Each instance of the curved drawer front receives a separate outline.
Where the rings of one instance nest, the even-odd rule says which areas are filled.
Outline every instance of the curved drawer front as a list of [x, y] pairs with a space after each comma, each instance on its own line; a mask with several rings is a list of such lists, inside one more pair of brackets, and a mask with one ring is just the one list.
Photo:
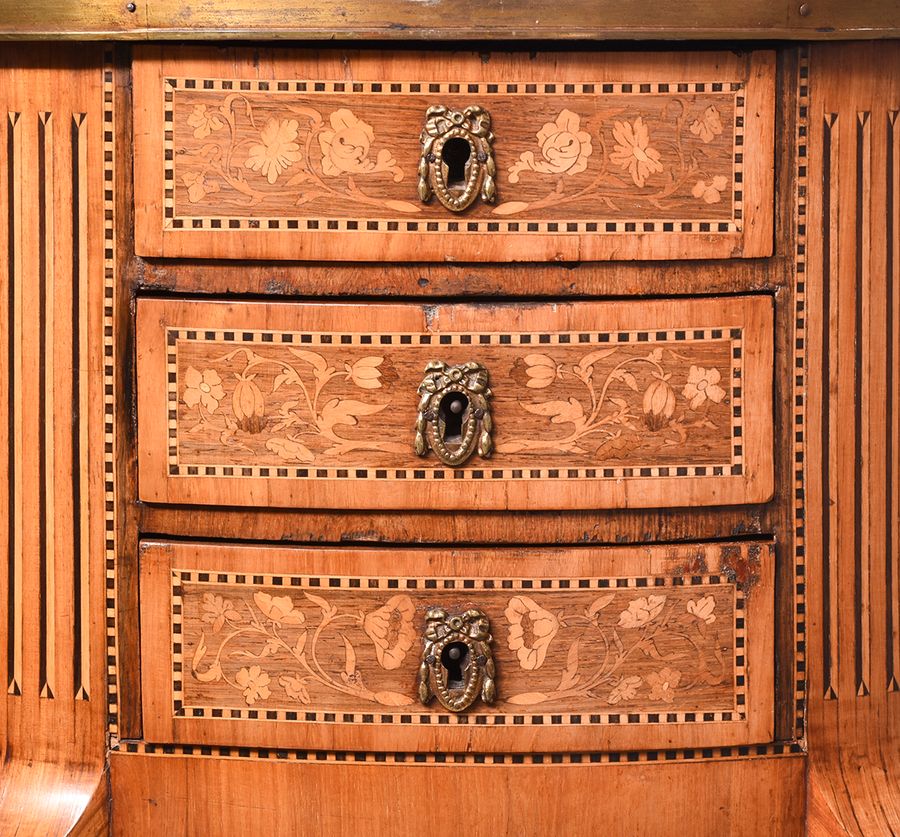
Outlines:
[[[229, 303], [141, 300], [138, 307], [138, 367], [140, 496], [145, 501], [219, 505], [336, 508], [588, 508], [710, 505], [766, 501], [772, 493], [772, 304], [768, 296], [725, 299], [490, 306], [354, 305]], [[465, 375], [461, 383], [487, 382], [481, 393], [470, 392], [471, 456], [460, 464], [443, 464], [433, 446], [434, 409], [421, 401], [422, 382], [435, 376], [433, 361], [447, 364], [436, 377], [452, 391], [453, 367], [477, 362], [482, 371]]]
[[[774, 53], [728, 53], [509, 55], [257, 51], [157, 48], [135, 50], [135, 93], [142, 106], [135, 111], [136, 248], [142, 256], [416, 261], [421, 259], [506, 260], [713, 258], [772, 254]], [[478, 196], [463, 212], [450, 210], [429, 176], [449, 159], [441, 183], [472, 179]], [[460, 130], [457, 119], [478, 134], [464, 161], [435, 155], [449, 130]], [[426, 126], [426, 111], [447, 107], [447, 116], [436, 114]], [[438, 142], [423, 147], [423, 129]]]
[[[577, 549], [388, 550], [279, 548], [144, 542], [141, 551], [144, 731], [148, 741], [270, 746], [506, 750], [683, 746], [750, 743], [771, 738], [773, 653], [772, 618], [774, 549], [766, 543]], [[433, 697], [424, 705], [418, 692], [427, 618], [437, 608], [451, 618], [478, 608], [490, 635], [480, 649], [493, 659], [494, 699], [489, 705], [480, 694], [465, 712], [448, 712]]]

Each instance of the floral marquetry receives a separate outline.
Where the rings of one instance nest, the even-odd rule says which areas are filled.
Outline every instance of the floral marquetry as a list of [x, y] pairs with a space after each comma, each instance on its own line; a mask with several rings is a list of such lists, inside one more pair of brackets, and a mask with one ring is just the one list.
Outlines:
[[[771, 548], [757, 544], [617, 550], [615, 565], [611, 550], [596, 550], [595, 565], [624, 568], [626, 575], [531, 575], [546, 555], [526, 555], [515, 576], [472, 574], [361, 575], [339, 571], [381, 560], [386, 551], [354, 555], [298, 550], [261, 550], [250, 547], [151, 546], [143, 551], [145, 619], [170, 625], [169, 640], [148, 633], [152, 660], [169, 659], [171, 676], [164, 688], [156, 666], [149, 702], [167, 715], [175, 730], [201, 720], [268, 721], [302, 730], [319, 725], [401, 727], [471, 724], [493, 728], [561, 724], [570, 727], [708, 726], [745, 732], [760, 699], [753, 677], [763, 677], [759, 655], [766, 629], [755, 614], [770, 605]], [[503, 550], [455, 551], [469, 569], [510, 566]], [[722, 561], [735, 561], [738, 553], [761, 570], [751, 588], [729, 579]], [[332, 571], [319, 574], [284, 572], [294, 561]], [[688, 558], [703, 555], [704, 573], [682, 575]], [[458, 657], [444, 658], [456, 646]]]
[[[269, 505], [290, 504], [308, 489], [311, 504], [418, 503], [427, 491], [438, 505], [472, 493], [453, 485], [479, 479], [479, 499], [489, 504], [493, 484], [506, 486], [501, 504], [509, 506], [521, 483], [577, 484], [570, 501], [582, 507], [593, 489], [599, 505], [672, 503], [674, 495], [661, 486], [710, 486], [681, 502], [730, 502], [721, 489], [730, 485], [736, 502], [765, 498], [771, 434], [771, 307], [762, 297], [710, 302], [589, 303], [534, 310], [532, 329], [493, 330], [522, 319], [518, 307], [494, 306], [495, 328], [445, 331], [422, 326], [416, 305], [353, 310], [329, 305], [245, 304], [238, 311], [221, 303], [141, 301], [138, 318], [145, 350], [138, 362], [143, 499], [160, 499], [159, 486], [167, 486], [169, 501], [198, 481], [208, 488], [182, 497], [231, 504], [258, 481], [270, 486]], [[478, 319], [478, 309], [453, 306], [453, 317]], [[646, 490], [614, 499], [627, 482], [640, 483]], [[367, 494], [369, 483], [393, 486], [390, 493]], [[546, 498], [552, 508], [566, 507], [568, 501], [557, 493]], [[334, 501], [316, 485], [339, 483]], [[304, 321], [309, 330], [272, 328]], [[396, 330], [364, 330], [394, 320]], [[155, 490], [151, 472], [163, 477]]]
[[[147, 255], [285, 258], [521, 260], [607, 258], [672, 258], [769, 254], [770, 250], [774, 65], [770, 53], [648, 56], [642, 66], [614, 72], [611, 56], [567, 55], [564, 63], [543, 55], [526, 60], [455, 54], [450, 78], [434, 56], [355, 56], [350, 65], [336, 55], [268, 52], [262, 57], [238, 52], [231, 63], [198, 48], [159, 59], [155, 50], [138, 51], [134, 81], [148, 107], [139, 111], [136, 136], [138, 251]], [[491, 235], [473, 248], [466, 240]]]

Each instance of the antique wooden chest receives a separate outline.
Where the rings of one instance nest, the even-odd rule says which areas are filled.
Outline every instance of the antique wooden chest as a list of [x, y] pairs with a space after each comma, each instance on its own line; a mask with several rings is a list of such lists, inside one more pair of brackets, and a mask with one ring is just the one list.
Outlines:
[[1, 45], [0, 327], [6, 557], [0, 590], [5, 605], [2, 830], [26, 833], [571, 834], [891, 833], [896, 831], [900, 748], [900, 443], [896, 403], [900, 312], [900, 50], [895, 40], [848, 42], [860, 36], [898, 37], [896, 8], [734, 8], [734, 25], [705, 3], [697, 29], [686, 29], [677, 12], [611, 8], [604, 26], [589, 5], [431, 8], [241, 10], [227, 2], [192, 10], [167, 3], [85, 8], [75, 20], [0, 12], [5, 36], [81, 42]]

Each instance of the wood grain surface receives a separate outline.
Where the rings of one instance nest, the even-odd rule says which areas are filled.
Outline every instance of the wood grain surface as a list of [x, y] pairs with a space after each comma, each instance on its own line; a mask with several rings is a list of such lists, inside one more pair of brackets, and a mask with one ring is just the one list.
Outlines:
[[894, 43], [812, 50], [809, 62], [809, 146], [811, 191], [809, 205], [809, 398], [806, 411], [809, 440], [806, 466], [809, 573], [809, 736], [811, 759], [811, 833], [896, 833], [900, 828], [900, 498], [900, 441], [897, 406], [900, 335], [900, 244], [900, 48]]
[[[592, 549], [446, 550], [307, 549], [144, 542], [141, 550], [144, 732], [148, 740], [267, 746], [461, 750], [593, 749], [750, 743], [771, 738], [773, 651], [771, 640], [773, 550], [766, 544]], [[417, 703], [416, 686], [426, 611], [433, 606], [458, 614], [476, 606], [490, 619], [497, 670], [497, 701], [493, 707], [480, 702], [461, 716]]]
[[[564, 822], [567, 834], [588, 837], [601, 833], [626, 837], [634, 835], [725, 835], [743, 837], [772, 833], [792, 837], [804, 834], [805, 776], [803, 757], [757, 758], [696, 763], [520, 766], [343, 764], [337, 763], [288, 764], [268, 761], [114, 754], [111, 759], [113, 793], [118, 802], [113, 819], [113, 834], [180, 832], [211, 829], [222, 835], [268, 835], [274, 833], [341, 836], [388, 833], [402, 837], [422, 834], [423, 811], [435, 833], [452, 833], [463, 819], [473, 832], [500, 835], [544, 835], [556, 833]], [[300, 787], [304, 788], [302, 804], [287, 804]], [[478, 798], [478, 816], [466, 816]], [[665, 809], [660, 809], [660, 789], [665, 789]]]
[[104, 529], [102, 355], [102, 303], [104, 288], [103, 194], [103, 52], [98, 48], [44, 48], [7, 47], [0, 57], [0, 146], [3, 150], [0, 178], [0, 340], [4, 355], [0, 368], [0, 462], [4, 477], [0, 491], [0, 529], [4, 566], [0, 579], [0, 662], [6, 688], [0, 707], [0, 746], [4, 766], [0, 776], [0, 832], [28, 834], [68, 833], [104, 781], [106, 694], [103, 539]]
[[813, 6], [799, 5], [793, 0], [753, 0], [723, 4], [704, 0], [692, 3], [689, 17], [681, 6], [665, 4], [651, 6], [631, 0], [574, 0], [563, 5], [542, 0], [512, 0], [501, 7], [456, 0], [414, 5], [397, 0], [383, 0], [376, 5], [355, 0], [335, 8], [310, 1], [250, 4], [243, 0], [226, 0], [187, 6], [176, 0], [148, 0], [132, 7], [113, 0], [90, 0], [72, 5], [39, 0], [28, 4], [7, 4], [0, 12], [0, 37], [19, 39], [60, 39], [185, 40], [239, 38], [332, 40], [336, 38], [397, 41], [422, 40], [434, 43], [444, 40], [644, 40], [648, 39], [713, 40], [759, 39], [830, 40], [898, 37], [900, 21], [893, 7], [877, 0], [864, 0], [851, 4], [825, 0]]
[[[565, 508], [715, 504], [765, 500], [772, 494], [771, 307], [761, 296], [713, 302], [512, 306], [372, 306], [243, 304], [141, 300], [138, 327], [140, 490], [144, 500], [214, 504], [362, 508]], [[429, 360], [480, 361], [489, 369], [495, 453], [452, 469], [438, 466], [435, 457], [416, 457], [413, 447], [418, 388]]]
[[[532, 56], [419, 53], [232, 53], [227, 58], [211, 51], [146, 48], [136, 53], [136, 249], [141, 255], [281, 259], [519, 261], [523, 260], [638, 259], [769, 255], [772, 245], [774, 59], [770, 52], [644, 54], [638, 64], [629, 55], [541, 54]], [[489, 112], [497, 170], [495, 202], [478, 201], [461, 214], [419, 199], [417, 181], [426, 112], [433, 104], [461, 110], [476, 104]]]

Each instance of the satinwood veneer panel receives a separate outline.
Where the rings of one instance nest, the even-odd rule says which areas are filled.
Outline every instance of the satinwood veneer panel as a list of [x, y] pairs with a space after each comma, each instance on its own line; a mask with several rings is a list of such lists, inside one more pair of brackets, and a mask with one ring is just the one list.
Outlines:
[[351, 753], [343, 760], [296, 762], [286, 753], [268, 759], [141, 755], [121, 753], [111, 755], [114, 835], [179, 833], [207, 828], [224, 837], [268, 837], [273, 834], [340, 837], [389, 834], [393, 837], [420, 837], [421, 833], [454, 834], [463, 821], [474, 835], [548, 835], [563, 833], [571, 837], [611, 837], [704, 835], [797, 837], [802, 834], [806, 802], [805, 759], [802, 755], [753, 758], [621, 764], [552, 764], [548, 756], [542, 766], [475, 764], [430, 764], [356, 764]]
[[[136, 252], [145, 256], [386, 261], [461, 260], [465, 261], [719, 258], [772, 254], [775, 64], [772, 52], [637, 54], [519, 54], [250, 51], [143, 47], [134, 51]], [[430, 162], [441, 172], [441, 137], [424, 157], [421, 136], [431, 106], [445, 106], [460, 113], [475, 105], [489, 111], [492, 150], [473, 144], [464, 173], [484, 195], [461, 213], [446, 208], [435, 197], [423, 204], [420, 178]], [[492, 178], [490, 188], [479, 179], [479, 166]], [[434, 131], [457, 125], [451, 114]]]
[[[765, 502], [773, 491], [772, 430], [772, 298], [759, 296], [706, 300], [519, 305], [355, 305], [209, 302], [144, 299], [138, 305], [139, 496], [151, 502], [327, 508], [551, 509], [706, 505]], [[418, 456], [415, 447], [419, 388], [429, 361], [478, 362], [488, 371], [493, 452], [452, 467], [442, 465], [433, 452]]]
[[[510, 751], [729, 745], [767, 741], [772, 736], [774, 548], [766, 543], [565, 549], [320, 549], [146, 541], [140, 549], [144, 734], [149, 741], [316, 748]], [[436, 606], [456, 615], [477, 607], [489, 620], [497, 696], [492, 706], [480, 699], [460, 715], [419, 701], [418, 680], [427, 612]]]

